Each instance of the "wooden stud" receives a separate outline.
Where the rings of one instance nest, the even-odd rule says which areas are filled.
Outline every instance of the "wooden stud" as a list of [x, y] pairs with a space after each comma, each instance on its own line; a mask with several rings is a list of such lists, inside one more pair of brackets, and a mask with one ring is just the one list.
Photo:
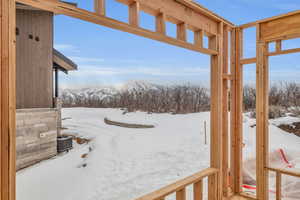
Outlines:
[[240, 61], [243, 56], [242, 54], [243, 45], [242, 47], [243, 31], [237, 28], [231, 32], [231, 72], [232, 76], [231, 87], [231, 123], [230, 127], [231, 137], [231, 176], [232, 190], [234, 194], [238, 194], [241, 192], [242, 178], [242, 117], [243, 81], [243, 73]]
[[202, 30], [196, 30], [194, 33], [194, 41], [195, 45], [200, 46], [198, 47], [203, 47], [203, 43], [204, 31]]
[[141, 28], [136, 27], [123, 22], [118, 21], [104, 16], [97, 15], [96, 16], [94, 12], [90, 12], [62, 2], [52, 3], [48, 0], [16, 0], [17, 2], [32, 6], [41, 9], [56, 13], [62, 14], [100, 25], [126, 32], [130, 33], [144, 37], [159, 41], [184, 48], [198, 52], [210, 55], [217, 55], [218, 51], [199, 47], [193, 44], [187, 42], [183, 42], [174, 38], [172, 38], [162, 34]]
[[222, 153], [223, 145], [222, 130], [223, 132], [222, 123], [222, 117], [220, 117], [220, 113], [222, 113], [223, 103], [222, 98], [223, 78], [222, 80], [223, 64], [223, 23], [219, 23], [219, 33], [220, 37], [210, 37], [209, 46], [210, 48], [214, 47], [218, 50], [219, 54], [211, 57], [211, 117], [211, 147], [210, 151], [211, 155], [211, 167], [219, 169], [220, 173], [214, 177], [209, 177], [209, 190], [208, 194], [209, 200], [217, 199], [221, 199], [222, 193], [222, 173], [223, 169], [222, 162], [222, 158], [223, 154]]
[[104, 16], [106, 14], [105, 3], [106, 0], [94, 0], [94, 9], [95, 13], [99, 15], [103, 15]]
[[186, 200], [186, 189], [184, 188], [176, 192], [176, 200]]
[[268, 199], [268, 193], [269, 189], [268, 180], [268, 171], [264, 168], [268, 166], [269, 159], [268, 158], [269, 150], [268, 146], [269, 141], [268, 137], [269, 133], [268, 124], [268, 113], [269, 103], [268, 99], [269, 83], [269, 79], [268, 53], [268, 46], [266, 42], [261, 41], [260, 32], [260, 27], [258, 24], [257, 29], [257, 57], [256, 72], [257, 76], [256, 87], [256, 136], [256, 159], [257, 189], [257, 199]]
[[187, 39], [187, 28], [185, 23], [184, 22], [182, 23], [177, 24], [177, 39], [179, 40], [186, 41]]
[[276, 172], [276, 200], [281, 200], [282, 196], [282, 176], [280, 172]]
[[208, 39], [209, 39], [208, 43], [209, 49], [216, 50], [217, 50], [217, 41], [216, 43], [217, 39], [217, 36], [213, 35], [214, 36], [209, 36]]
[[164, 13], [159, 13], [156, 17], [156, 32], [157, 32], [164, 35], [166, 34], [166, 17]]
[[[229, 88], [228, 87], [228, 83], [229, 85], [228, 79], [223, 79], [223, 90], [222, 92], [223, 96], [222, 105], [223, 103], [222, 112], [222, 130], [223, 128], [222, 135], [223, 133], [222, 138], [223, 142], [222, 149], [223, 156], [222, 157], [223, 161], [222, 162], [223, 169], [222, 174], [223, 181], [222, 185], [223, 191], [223, 196], [227, 198], [229, 194], [228, 189], [228, 181], [229, 175], [228, 177], [229, 167], [228, 161], [229, 159], [228, 151], [229, 145], [229, 140], [228, 131], [229, 127], [228, 123], [229, 121], [228, 116], [229, 112], [229, 108], [228, 103], [229, 105], [228, 92]], [[223, 37], [223, 63], [222, 61], [223, 67], [223, 73], [222, 77], [224, 77], [224, 75], [228, 75], [229, 70], [228, 69], [228, 52], [229, 48], [228, 39], [228, 31], [227, 26], [224, 26]]]
[[281, 52], [282, 48], [282, 42], [283, 41], [279, 40], [277, 41], [276, 42], [276, 52]]
[[202, 200], [203, 198], [203, 182], [201, 179], [200, 181], [195, 183], [193, 186], [193, 188], [194, 200]]
[[16, 159], [16, 144], [15, 125], [16, 103], [15, 95], [16, 57], [16, 36], [15, 32], [16, 15], [15, 0], [0, 0], [0, 11], [1, 15], [0, 22], [0, 27], [1, 47], [0, 54], [0, 97], [1, 105], [0, 109], [1, 113], [0, 118], [1, 122], [0, 151], [1, 155], [0, 160], [1, 167], [0, 178], [1, 193], [0, 198], [2, 200], [15, 200], [16, 196], [15, 195], [16, 187], [15, 189], [16, 169], [15, 165]]
[[139, 2], [135, 1], [134, 1], [128, 6], [129, 8], [129, 23], [130, 25], [138, 27], [140, 22], [139, 21], [140, 19], [139, 14], [140, 10], [140, 6]]

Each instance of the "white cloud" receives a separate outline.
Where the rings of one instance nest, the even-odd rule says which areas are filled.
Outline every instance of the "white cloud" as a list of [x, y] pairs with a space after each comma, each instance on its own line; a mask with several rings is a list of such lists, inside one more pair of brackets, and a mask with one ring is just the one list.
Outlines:
[[64, 51], [76, 53], [80, 52], [78, 48], [73, 45], [69, 44], [54, 44], [54, 48], [58, 50], [59, 51]]
[[99, 63], [104, 62], [104, 59], [100, 58], [85, 57], [75, 56], [71, 56], [70, 59], [71, 59], [75, 62], [82, 63]]

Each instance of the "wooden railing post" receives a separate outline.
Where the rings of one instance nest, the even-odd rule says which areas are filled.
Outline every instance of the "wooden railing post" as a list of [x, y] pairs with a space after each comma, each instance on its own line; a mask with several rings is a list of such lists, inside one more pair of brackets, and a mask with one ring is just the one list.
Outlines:
[[194, 200], [202, 200], [203, 198], [203, 182], [201, 179], [200, 181], [195, 183], [193, 186]]
[[276, 200], [281, 200], [282, 195], [281, 191], [282, 193], [282, 189], [281, 186], [282, 188], [282, 183], [281, 179], [282, 181], [282, 176], [280, 172], [276, 172]]

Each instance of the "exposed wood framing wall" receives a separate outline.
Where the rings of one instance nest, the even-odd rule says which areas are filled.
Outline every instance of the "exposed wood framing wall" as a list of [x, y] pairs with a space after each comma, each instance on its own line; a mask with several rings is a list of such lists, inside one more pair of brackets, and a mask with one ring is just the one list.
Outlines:
[[0, 59], [0, 86], [1, 90], [0, 97], [1, 105], [0, 109], [1, 113], [0, 118], [1, 126], [0, 149], [1, 154], [0, 163], [1, 168], [0, 179], [0, 189], [1, 193], [0, 198], [2, 200], [15, 200], [15, 159], [16, 161], [15, 152], [15, 113], [15, 107], [16, 103], [15, 96], [15, 88], [16, 64], [15, 46], [16, 42], [15, 33], [15, 4], [14, 0], [0, 0], [0, 10], [1, 14], [0, 23], [1, 50]]
[[[282, 50], [281, 40], [300, 37], [300, 11], [236, 27], [229, 22], [189, 0], [154, 0], [150, 1], [144, 0], [116, 0], [128, 6], [129, 12], [129, 23], [124, 23], [105, 16], [105, 0], [94, 0], [94, 12], [89, 11], [55, 0], [0, 0], [1, 24], [1, 49], [0, 64], [1, 112], [0, 119], [1, 123], [0, 152], [1, 156], [0, 163], [1, 168], [0, 179], [0, 185], [1, 191], [0, 200], [15, 200], [15, 73], [15, 63], [16, 59], [15, 50], [15, 1], [21, 3], [59, 14], [63, 14], [96, 24], [134, 34], [206, 54], [211, 55], [211, 166], [215, 171], [209, 177], [209, 190], [208, 194], [209, 200], [220, 200], [229, 196], [228, 171], [230, 162], [231, 186], [233, 195], [241, 194], [242, 172], [242, 82], [242, 64], [257, 63], [257, 188], [257, 200], [268, 200], [268, 170], [275, 170], [277, 174], [277, 181], [281, 182], [281, 174], [289, 175], [291, 173], [269, 168], [268, 163], [268, 62], [268, 56], [299, 52], [299, 49]], [[243, 38], [242, 29], [257, 25], [257, 57], [244, 59], [242, 54], [243, 50], [242, 42]], [[139, 14], [141, 10], [155, 17], [156, 21], [156, 29], [152, 31], [141, 28]], [[166, 22], [171, 22], [177, 26], [177, 38], [173, 38], [166, 35]], [[228, 133], [228, 100], [228, 84], [230, 80], [231, 101], [230, 108], [231, 114], [230, 127], [230, 139]], [[228, 68], [228, 31], [231, 31], [231, 53], [230, 74]], [[187, 29], [195, 32], [194, 43], [187, 42]], [[267, 46], [270, 41], [276, 41], [276, 52], [269, 52]], [[177, 191], [177, 199], [185, 199], [185, 189]], [[205, 34], [209, 39], [209, 48], [203, 47], [203, 38]], [[230, 140], [230, 160], [229, 162], [228, 147]], [[277, 191], [277, 196], [281, 195], [280, 191]], [[201, 194], [195, 193], [200, 199]]]

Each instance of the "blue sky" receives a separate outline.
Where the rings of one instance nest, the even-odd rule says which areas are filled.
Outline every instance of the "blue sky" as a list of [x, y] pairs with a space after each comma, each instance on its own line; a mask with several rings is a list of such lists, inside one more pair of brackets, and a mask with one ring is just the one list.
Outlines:
[[[120, 85], [130, 80], [144, 80], [157, 83], [164, 83], [168, 84], [179, 83], [209, 84], [209, 67], [210, 63], [209, 56], [204, 55], [177, 47], [144, 38], [75, 19], [65, 16], [59, 15], [55, 17], [55, 37], [54, 41], [55, 47], [67, 56], [74, 60], [79, 66], [78, 72], [70, 72], [69, 75], [60, 75], [61, 87], [68, 88], [107, 85]], [[300, 7], [298, 0], [268, 0], [264, 1], [260, 0], [196, 0], [202, 5], [236, 24], [241, 24], [299, 9]], [[271, 81], [282, 81], [286, 80], [299, 81], [300, 71], [299, 54], [274, 57], [270, 58], [271, 74]], [[113, 0], [107, 0], [107, 16], [113, 18], [126, 22], [128, 14], [127, 9], [124, 5], [118, 3]], [[250, 29], [245, 34], [246, 39], [245, 44], [245, 57], [251, 57], [255, 56], [255, 30]], [[255, 65], [245, 66], [244, 74], [246, 82], [253, 83], [255, 79]], [[154, 29], [154, 17], [141, 13], [142, 27], [152, 30]], [[76, 2], [80, 8], [92, 9], [92, 0], [68, 0], [71, 2]], [[300, 40], [295, 40], [284, 43], [284, 48], [300, 48]], [[168, 35], [175, 37], [175, 25], [167, 23]], [[189, 32], [189, 38], [193, 37]]]

